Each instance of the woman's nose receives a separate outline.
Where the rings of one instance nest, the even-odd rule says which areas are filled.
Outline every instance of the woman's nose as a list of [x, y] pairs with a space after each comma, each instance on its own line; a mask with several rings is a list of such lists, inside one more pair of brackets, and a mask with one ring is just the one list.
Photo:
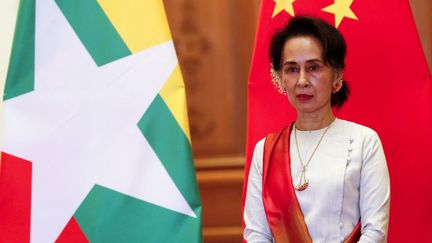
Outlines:
[[310, 84], [307, 76], [304, 70], [302, 70], [299, 72], [299, 76], [298, 80], [297, 85], [303, 88], [309, 87]]

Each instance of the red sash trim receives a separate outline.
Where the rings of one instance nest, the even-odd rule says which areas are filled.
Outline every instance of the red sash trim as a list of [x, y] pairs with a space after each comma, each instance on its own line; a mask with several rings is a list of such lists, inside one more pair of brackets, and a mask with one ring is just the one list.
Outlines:
[[[262, 194], [265, 212], [269, 226], [276, 243], [286, 243], [290, 242], [299, 243], [311, 243], [312, 241], [306, 224], [304, 220], [304, 216], [296, 196], [292, 179], [290, 165], [290, 135], [294, 123], [278, 132], [267, 135], [264, 146], [264, 150], [262, 184]], [[345, 241], [346, 243], [357, 242], [361, 235], [359, 223]]]

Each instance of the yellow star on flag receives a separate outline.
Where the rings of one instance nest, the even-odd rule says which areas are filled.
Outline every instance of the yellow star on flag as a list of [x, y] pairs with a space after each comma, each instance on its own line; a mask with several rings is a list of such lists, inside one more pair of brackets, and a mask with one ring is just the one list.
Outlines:
[[274, 0], [274, 1], [276, 4], [273, 11], [272, 18], [278, 14], [282, 11], [284, 10], [292, 16], [295, 16], [294, 9], [292, 3], [296, 0]]
[[333, 13], [335, 16], [335, 25], [337, 29], [339, 25], [343, 19], [345, 17], [353, 19], [358, 20], [357, 16], [354, 13], [350, 8], [351, 4], [352, 4], [353, 0], [335, 0], [333, 4], [326, 7], [322, 9], [322, 10], [326, 12]]

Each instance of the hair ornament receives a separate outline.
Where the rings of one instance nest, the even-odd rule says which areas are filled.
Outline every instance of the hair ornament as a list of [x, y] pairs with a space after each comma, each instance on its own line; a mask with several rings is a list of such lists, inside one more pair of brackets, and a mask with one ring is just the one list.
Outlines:
[[270, 74], [272, 82], [275, 87], [276, 90], [281, 94], [286, 95], [286, 91], [284, 87], [283, 86], [281, 78], [278, 73], [274, 68], [273, 63], [274, 62], [270, 61]]

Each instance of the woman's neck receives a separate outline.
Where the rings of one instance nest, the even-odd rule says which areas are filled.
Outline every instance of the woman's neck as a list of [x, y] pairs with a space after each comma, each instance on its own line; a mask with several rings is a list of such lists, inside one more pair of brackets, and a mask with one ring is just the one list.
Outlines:
[[313, 130], [318, 130], [328, 126], [335, 120], [335, 116], [334, 116], [332, 111], [330, 109], [330, 111], [324, 114], [312, 114], [306, 113], [298, 114], [295, 125], [298, 130], [308, 131]]

